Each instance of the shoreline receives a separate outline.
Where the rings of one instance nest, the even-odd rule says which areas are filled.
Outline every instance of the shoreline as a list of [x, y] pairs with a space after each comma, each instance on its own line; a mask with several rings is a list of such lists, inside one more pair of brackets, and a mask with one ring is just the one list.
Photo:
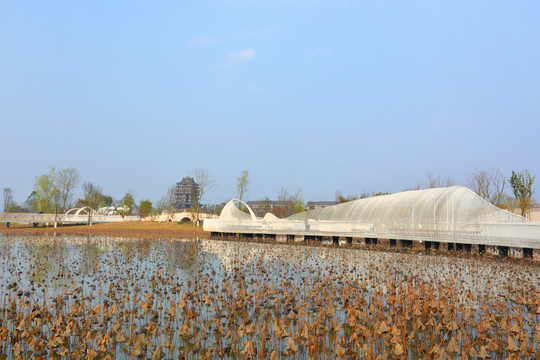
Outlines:
[[[162, 222], [119, 222], [117, 223], [108, 223], [88, 225], [65, 225], [61, 227], [46, 226], [42, 225], [35, 228], [29, 224], [12, 224], [9, 230], [4, 224], [0, 224], [0, 234], [7, 236], [43, 236], [66, 235], [89, 236], [87, 235], [117, 237], [129, 239], [156, 238], [181, 239], [194, 239], [201, 238], [214, 240], [255, 243], [277, 244], [295, 246], [334, 247], [330, 245], [314, 241], [307, 241], [297, 242], [293, 241], [283, 242], [272, 240], [261, 240], [240, 238], [218, 239], [213, 239], [209, 232], [204, 232], [202, 226], [197, 227], [192, 223]], [[526, 265], [540, 266], [540, 262], [530, 259], [492, 256], [487, 254], [481, 254], [462, 251], [449, 251], [445, 250], [427, 251], [417, 244], [409, 248], [392, 247], [382, 243], [378, 245], [363, 246], [359, 244], [338, 246], [338, 249], [347, 250], [374, 251], [398, 253], [420, 254], [424, 255], [478, 259], [489, 261], [498, 261], [511, 262]]]
[[160, 238], [164, 237], [168, 238], [179, 239], [203, 237], [206, 233], [203, 231], [202, 226], [198, 227], [191, 223], [187, 223], [165, 222], [161, 223], [157, 222], [121, 222], [117, 223], [107, 223], [88, 225], [66, 225], [55, 228], [52, 225], [47, 227], [42, 225], [35, 228], [29, 224], [12, 224], [9, 229], [4, 224], [0, 226], [0, 234], [11, 236], [34, 235], [51, 235], [55, 234], [60, 235], [95, 235], [130, 238], [146, 238], [155, 237]]

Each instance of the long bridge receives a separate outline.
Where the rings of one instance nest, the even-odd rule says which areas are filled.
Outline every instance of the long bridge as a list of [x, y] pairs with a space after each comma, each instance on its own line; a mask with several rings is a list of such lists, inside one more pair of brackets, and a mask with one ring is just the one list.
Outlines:
[[[517, 257], [532, 257], [540, 261], [540, 222], [532, 222], [521, 216], [498, 208], [487, 202], [467, 188], [458, 186], [445, 188], [410, 191], [358, 200], [293, 215], [282, 220], [269, 213], [262, 217], [257, 217], [247, 204], [235, 199], [231, 200], [224, 208], [219, 219], [204, 221], [204, 230], [211, 232], [212, 237], [237, 237], [272, 238], [278, 241], [287, 241], [320, 240], [327, 239], [339, 244], [340, 239], [348, 242], [359, 241], [365, 244], [372, 244], [384, 239], [389, 241], [390, 245], [412, 246], [414, 242], [423, 243], [426, 249], [439, 248], [441, 244], [446, 244], [449, 249], [459, 249], [483, 251], [493, 254], [507, 254]], [[243, 211], [238, 207], [244, 208], [247, 212]]]
[[[108, 215], [100, 214], [87, 207], [68, 210], [65, 214], [24, 213], [0, 213], [0, 223], [4, 223], [8, 226], [12, 223], [17, 223], [32, 224], [36, 226], [39, 224], [50, 224], [54, 226], [62, 224], [90, 224], [120, 222], [135, 222], [143, 220], [139, 215]], [[164, 222], [170, 221], [175, 222], [193, 221], [197, 218], [201, 220], [212, 218], [213, 214], [199, 213], [198, 216], [191, 212], [176, 212], [178, 213], [163, 214], [143, 219], [146, 220]]]
[[36, 226], [44, 223], [53, 225], [58, 224], [89, 224], [113, 222], [126, 222], [141, 221], [140, 216], [129, 216], [114, 215], [64, 214], [53, 214], [31, 213], [0, 213], [0, 221], [7, 224], [14, 223], [21, 223], [32, 224]]

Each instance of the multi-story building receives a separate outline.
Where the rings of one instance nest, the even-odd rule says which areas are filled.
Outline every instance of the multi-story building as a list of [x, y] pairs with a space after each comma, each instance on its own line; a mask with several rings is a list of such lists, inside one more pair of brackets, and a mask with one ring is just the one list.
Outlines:
[[199, 184], [195, 183], [194, 179], [191, 177], [184, 177], [181, 182], [176, 183], [176, 194], [175, 192], [176, 200], [176, 208], [179, 210], [188, 210], [197, 207], [198, 198], [199, 192]]

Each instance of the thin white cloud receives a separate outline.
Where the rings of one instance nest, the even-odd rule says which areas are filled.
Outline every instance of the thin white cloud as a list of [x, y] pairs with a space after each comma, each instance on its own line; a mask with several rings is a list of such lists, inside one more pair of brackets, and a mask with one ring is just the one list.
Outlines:
[[200, 37], [195, 39], [189, 44], [194, 45], [208, 45], [215, 44], [219, 42], [219, 38], [215, 37]]
[[226, 57], [228, 61], [237, 63], [246, 62], [253, 60], [255, 58], [256, 54], [255, 50], [253, 48], [249, 48], [238, 52], [229, 52], [226, 56]]
[[327, 49], [324, 49], [319, 46], [320, 47], [317, 47], [308, 53], [308, 56], [316, 58], [317, 57], [323, 57], [329, 55], [329, 54]]
[[263, 29], [245, 30], [241, 30], [235, 33], [239, 36], [246, 38], [251, 38], [251, 39], [273, 34], [276, 30], [275, 28], [270, 28], [268, 29]]

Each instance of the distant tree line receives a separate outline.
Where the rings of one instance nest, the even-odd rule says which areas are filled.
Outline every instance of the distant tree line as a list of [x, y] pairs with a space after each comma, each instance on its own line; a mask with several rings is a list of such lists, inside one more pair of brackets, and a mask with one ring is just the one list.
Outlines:
[[[175, 185], [170, 186], [165, 194], [155, 205], [148, 199], [142, 199], [136, 204], [134, 192], [129, 189], [119, 201], [114, 201], [112, 196], [105, 194], [102, 187], [87, 181], [81, 184], [82, 197], [74, 201], [75, 192], [81, 181], [81, 177], [77, 170], [71, 167], [63, 169], [49, 166], [49, 171], [35, 178], [32, 191], [24, 203], [19, 204], [14, 201], [12, 188], [3, 188], [3, 212], [21, 212], [64, 213], [71, 208], [87, 206], [95, 210], [100, 208], [114, 206], [119, 214], [123, 216], [137, 213], [144, 217], [166, 213], [172, 215], [176, 210], [176, 190]], [[535, 193], [534, 184], [535, 178], [528, 170], [512, 171], [511, 177], [506, 177], [500, 169], [479, 170], [475, 169], [468, 180], [468, 187], [485, 200], [497, 207], [511, 211], [519, 210], [521, 215], [528, 216], [531, 208], [537, 205], [533, 197]], [[295, 192], [290, 192], [283, 186], [276, 197], [281, 206], [274, 206], [268, 197], [262, 200], [263, 206], [258, 210], [262, 213], [271, 212], [281, 218], [307, 210], [300, 186]], [[191, 173], [195, 182], [199, 185], [197, 193], [193, 197], [192, 212], [197, 220], [201, 212], [219, 214], [225, 203], [214, 205], [201, 205], [207, 193], [216, 187], [215, 183], [206, 169], [194, 169]], [[403, 190], [416, 190], [430, 188], [447, 187], [455, 185], [454, 179], [429, 173], [426, 180], [418, 183], [415, 187]], [[388, 195], [390, 192], [363, 192], [359, 195], [353, 194], [345, 195], [340, 191], [336, 191], [335, 202], [340, 203], [376, 196]], [[243, 170], [237, 180], [237, 198], [244, 201], [249, 190], [249, 170]], [[511, 195], [506, 194], [505, 190], [511, 190]]]
[[[501, 170], [493, 168], [492, 169], [484, 170], [475, 169], [468, 179], [468, 187], [485, 200], [500, 208], [514, 212], [515, 210], [519, 209], [521, 215], [526, 217], [529, 215], [530, 209], [537, 205], [533, 197], [535, 192], [534, 185], [535, 176], [532, 176], [528, 170], [518, 171], [512, 171], [511, 177], [507, 178]], [[455, 186], [455, 181], [450, 177], [443, 177], [429, 173], [426, 180], [420, 182], [413, 188], [406, 189], [403, 191]], [[380, 192], [376, 193], [364, 192], [359, 196], [355, 194], [345, 195], [340, 191], [336, 191], [336, 202], [341, 203], [364, 198], [389, 194], [388, 192]], [[512, 191], [513, 196], [509, 195], [505, 192], [508, 189]]]
[[146, 199], [136, 204], [133, 191], [127, 191], [120, 201], [114, 201], [112, 196], [105, 194], [102, 187], [87, 181], [81, 185], [82, 194], [82, 198], [74, 199], [75, 193], [81, 181], [81, 177], [78, 171], [72, 167], [61, 169], [49, 165], [49, 171], [35, 178], [32, 190], [24, 203], [20, 204], [16, 203], [13, 199], [13, 192], [11, 188], [3, 188], [3, 194], [4, 204], [3, 208], [4, 212], [32, 212], [62, 214], [74, 207], [89, 207], [94, 210], [101, 208], [114, 206], [119, 214], [123, 216], [139, 212], [141, 215], [146, 216], [154, 210], [150, 201]]

